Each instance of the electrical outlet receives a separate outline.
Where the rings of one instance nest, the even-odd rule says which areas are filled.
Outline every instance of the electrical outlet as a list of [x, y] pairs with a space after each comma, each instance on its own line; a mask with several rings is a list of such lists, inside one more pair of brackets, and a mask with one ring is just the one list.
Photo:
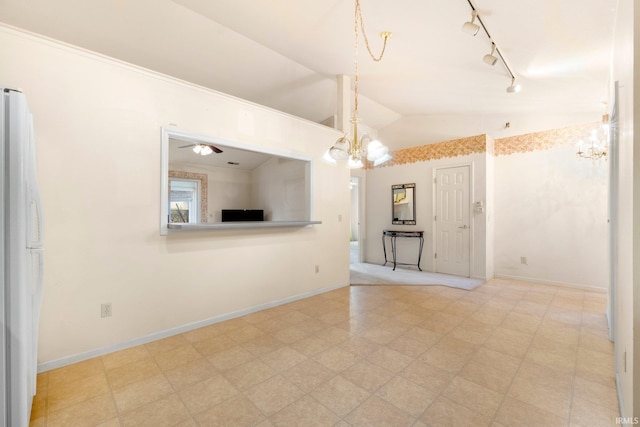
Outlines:
[[112, 304], [110, 303], [104, 303], [102, 304], [101, 305], [101, 318], [113, 316], [112, 315]]
[[520, 260], [522, 265], [527, 265], [527, 258], [523, 256], [522, 256]]
[[319, 265], [315, 265], [315, 273], [319, 273]]

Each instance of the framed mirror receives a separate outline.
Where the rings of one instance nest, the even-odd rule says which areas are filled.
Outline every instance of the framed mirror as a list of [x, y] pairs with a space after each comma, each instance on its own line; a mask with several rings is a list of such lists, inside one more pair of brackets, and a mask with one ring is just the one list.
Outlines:
[[392, 224], [401, 225], [416, 225], [415, 196], [415, 183], [410, 184], [404, 184], [392, 185]]

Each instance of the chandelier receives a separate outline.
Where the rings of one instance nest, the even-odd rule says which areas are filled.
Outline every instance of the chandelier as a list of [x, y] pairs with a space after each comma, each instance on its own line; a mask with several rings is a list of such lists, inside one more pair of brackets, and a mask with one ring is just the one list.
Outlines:
[[579, 141], [576, 154], [578, 158], [585, 158], [595, 160], [602, 158], [607, 159], [608, 152], [609, 130], [608, 115], [606, 114], [602, 116], [602, 121], [601, 125], [591, 130], [587, 140], [581, 140]]
[[388, 148], [379, 141], [371, 138], [369, 134], [365, 133], [360, 137], [358, 133], [358, 125], [359, 121], [358, 110], [359, 105], [358, 100], [358, 86], [359, 82], [358, 69], [358, 40], [361, 32], [368, 52], [372, 59], [376, 62], [380, 61], [384, 54], [387, 42], [393, 33], [385, 32], [379, 33], [383, 40], [383, 45], [380, 55], [377, 56], [372, 53], [366, 33], [359, 0], [355, 0], [354, 29], [355, 36], [354, 53], [354, 106], [351, 119], [352, 127], [352, 133], [350, 139], [347, 133], [338, 139], [328, 151], [329, 156], [333, 159], [339, 161], [347, 160], [349, 168], [362, 168], [364, 164], [362, 159], [365, 157], [376, 166], [380, 165], [391, 159]]

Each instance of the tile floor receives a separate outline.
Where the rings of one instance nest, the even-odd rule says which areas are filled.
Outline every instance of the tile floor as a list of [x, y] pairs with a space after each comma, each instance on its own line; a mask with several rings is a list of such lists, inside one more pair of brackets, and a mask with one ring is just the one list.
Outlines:
[[272, 426], [544, 426], [612, 426], [618, 411], [613, 375], [613, 345], [607, 338], [604, 294], [506, 280], [493, 280], [471, 291], [437, 286], [351, 286], [41, 374], [32, 414], [31, 426]]

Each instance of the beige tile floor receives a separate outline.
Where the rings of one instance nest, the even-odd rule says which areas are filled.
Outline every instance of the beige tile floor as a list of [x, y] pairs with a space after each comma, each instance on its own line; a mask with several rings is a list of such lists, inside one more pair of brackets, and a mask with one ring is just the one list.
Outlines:
[[470, 292], [441, 286], [351, 286], [41, 374], [32, 412], [31, 426], [273, 426], [531, 426], [614, 426], [618, 410], [613, 375], [613, 345], [607, 338], [604, 294], [528, 283], [494, 280]]

